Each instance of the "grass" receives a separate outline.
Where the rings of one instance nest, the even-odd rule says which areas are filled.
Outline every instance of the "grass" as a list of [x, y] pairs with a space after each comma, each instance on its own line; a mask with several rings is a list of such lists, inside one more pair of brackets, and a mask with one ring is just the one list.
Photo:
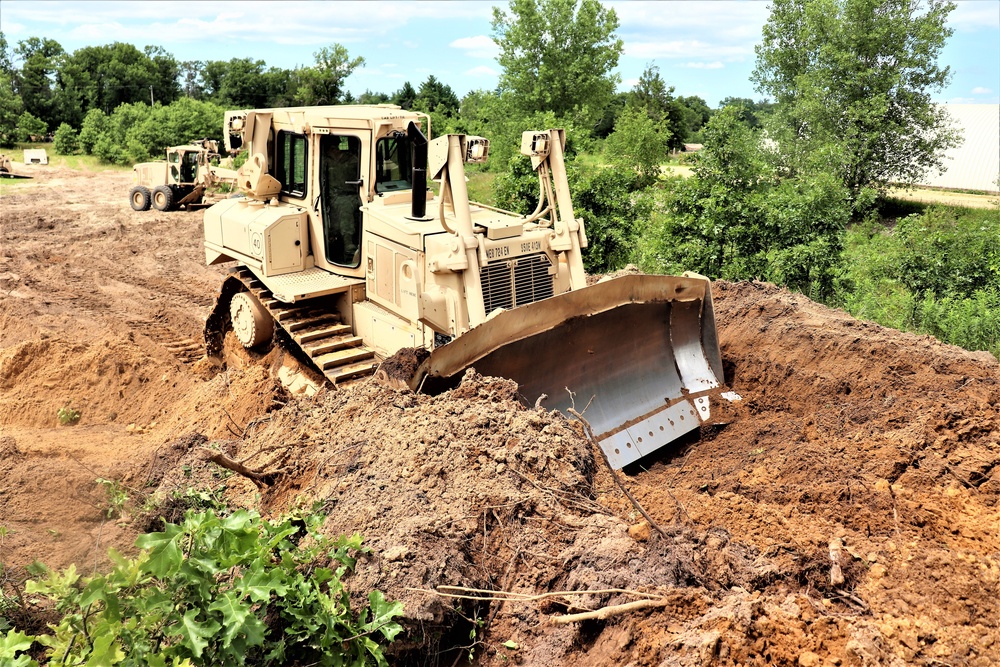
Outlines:
[[105, 163], [95, 156], [91, 155], [61, 155], [57, 154], [53, 143], [17, 143], [13, 151], [7, 153], [13, 160], [24, 163], [23, 153], [24, 149], [42, 149], [46, 150], [49, 162], [47, 166], [73, 169], [83, 171], [104, 171], [108, 170], [123, 171], [131, 171], [131, 166], [121, 166]]

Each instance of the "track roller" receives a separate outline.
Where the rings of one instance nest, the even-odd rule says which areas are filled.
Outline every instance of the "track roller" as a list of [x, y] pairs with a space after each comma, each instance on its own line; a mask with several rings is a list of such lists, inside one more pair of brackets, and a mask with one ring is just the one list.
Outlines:
[[232, 296], [230, 307], [230, 314], [233, 330], [237, 338], [244, 347], [250, 349], [268, 342], [272, 339], [274, 328], [274, 322], [271, 314], [257, 299], [247, 292], [240, 292]]

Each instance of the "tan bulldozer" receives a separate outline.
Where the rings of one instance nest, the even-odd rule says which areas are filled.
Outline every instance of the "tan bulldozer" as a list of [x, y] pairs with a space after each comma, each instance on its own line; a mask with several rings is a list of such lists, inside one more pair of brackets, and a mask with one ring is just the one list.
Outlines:
[[133, 168], [133, 186], [129, 192], [129, 202], [134, 211], [146, 211], [151, 207], [159, 211], [168, 211], [184, 206], [188, 208], [209, 205], [228, 196], [236, 178], [236, 171], [220, 167], [217, 163], [220, 159], [217, 142], [213, 140], [203, 139], [185, 145], [166, 148], [166, 160], [135, 164]]
[[[372, 375], [381, 361], [404, 348], [423, 348], [431, 353], [407, 383], [415, 390], [457, 381], [467, 368], [515, 380], [525, 401], [552, 409], [584, 411], [604, 452], [617, 469], [700, 427], [724, 381], [709, 280], [698, 275], [670, 276], [627, 275], [588, 286], [581, 255], [588, 243], [583, 221], [574, 215], [564, 161], [565, 133], [558, 129], [524, 132], [519, 150], [530, 158], [540, 181], [540, 202], [529, 216], [469, 201], [464, 165], [488, 160], [489, 140], [454, 133], [429, 140], [430, 118], [389, 105], [294, 108], [227, 112], [224, 131], [229, 149], [243, 148], [251, 157], [238, 173], [237, 184], [244, 197], [220, 201], [204, 213], [206, 263], [236, 263], [205, 326], [208, 354], [222, 358], [225, 334], [231, 329], [243, 347], [261, 349], [277, 339], [308, 361], [334, 385]], [[439, 184], [437, 194], [427, 187], [427, 175]]]

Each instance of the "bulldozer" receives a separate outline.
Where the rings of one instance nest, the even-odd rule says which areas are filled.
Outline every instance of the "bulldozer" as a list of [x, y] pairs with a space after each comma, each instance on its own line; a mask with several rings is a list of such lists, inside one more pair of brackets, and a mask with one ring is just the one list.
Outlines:
[[133, 168], [133, 186], [129, 192], [129, 202], [134, 211], [145, 211], [153, 208], [159, 211], [169, 211], [183, 206], [190, 208], [209, 205], [230, 195], [226, 190], [235, 184], [236, 171], [213, 164], [219, 160], [218, 144], [215, 140], [203, 139], [185, 145], [166, 148], [166, 160], [135, 164]]
[[[381, 361], [407, 347], [430, 352], [407, 382], [414, 391], [457, 382], [467, 369], [514, 380], [527, 404], [583, 413], [613, 468], [621, 468], [698, 428], [709, 417], [713, 398], [722, 390], [723, 374], [709, 279], [692, 273], [679, 276], [623, 275], [588, 286], [582, 254], [588, 243], [584, 222], [573, 211], [564, 156], [566, 137], [562, 129], [523, 132], [519, 151], [529, 157], [539, 180], [539, 202], [527, 216], [469, 200], [465, 168], [489, 159], [488, 139], [453, 133], [430, 139], [430, 117], [389, 104], [228, 111], [225, 116], [226, 149], [247, 151], [249, 158], [236, 175], [242, 196], [213, 204], [203, 215], [206, 264], [235, 263], [206, 322], [207, 355], [222, 359], [229, 330], [244, 348], [261, 350], [277, 341], [289, 346], [334, 385], [373, 375]], [[428, 187], [428, 177], [438, 184], [437, 192]]]

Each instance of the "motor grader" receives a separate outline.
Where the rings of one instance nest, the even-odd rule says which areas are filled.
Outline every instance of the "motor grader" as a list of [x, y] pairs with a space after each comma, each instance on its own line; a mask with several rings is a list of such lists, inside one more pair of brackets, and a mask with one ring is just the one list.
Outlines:
[[133, 168], [133, 185], [129, 193], [130, 206], [137, 211], [146, 211], [151, 207], [159, 211], [169, 211], [182, 206], [190, 208], [211, 204], [230, 195], [226, 189], [235, 183], [236, 171], [212, 164], [219, 160], [218, 145], [214, 140], [202, 139], [185, 145], [166, 148], [166, 160], [135, 164]]
[[[208, 265], [236, 262], [205, 325], [208, 355], [222, 358], [227, 330], [246, 348], [260, 348], [279, 338], [335, 384], [373, 374], [380, 361], [406, 347], [431, 351], [409, 383], [412, 389], [456, 379], [467, 369], [515, 380], [526, 402], [554, 409], [584, 411], [602, 448], [617, 469], [697, 428], [710, 415], [710, 400], [724, 381], [709, 280], [693, 273], [680, 276], [625, 275], [588, 286], [581, 255], [588, 243], [583, 221], [574, 215], [564, 162], [565, 132], [558, 129], [524, 132], [519, 150], [530, 158], [540, 182], [539, 203], [533, 212], [523, 216], [469, 200], [464, 165], [487, 161], [490, 142], [480, 137], [452, 134], [430, 139], [430, 118], [389, 104], [231, 111], [224, 118], [227, 149], [245, 149], [251, 157], [238, 172], [237, 185], [245, 197], [220, 201], [204, 212], [204, 246]], [[439, 183], [437, 194], [427, 187], [427, 175]]]

